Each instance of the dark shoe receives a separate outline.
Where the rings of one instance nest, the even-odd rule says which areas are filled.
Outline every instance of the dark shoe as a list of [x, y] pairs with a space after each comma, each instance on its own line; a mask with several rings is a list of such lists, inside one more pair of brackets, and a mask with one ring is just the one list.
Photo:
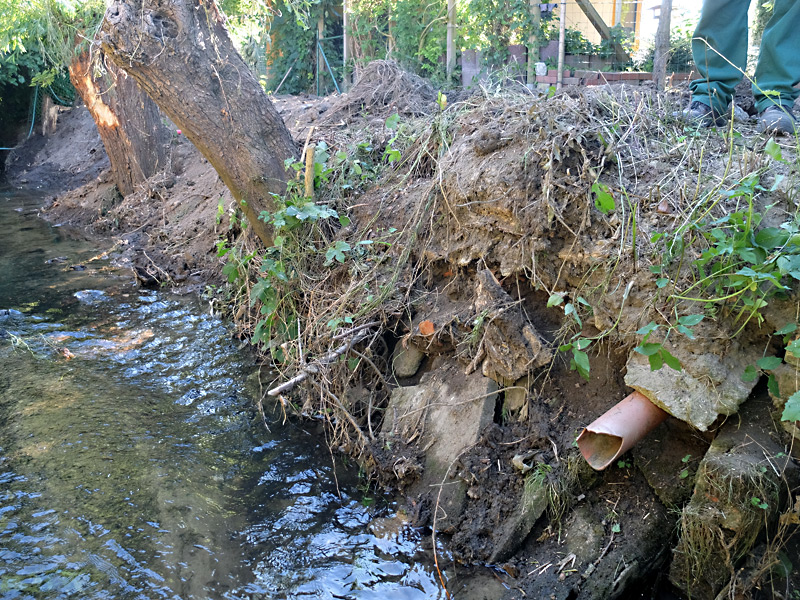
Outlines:
[[770, 132], [778, 134], [785, 134], [794, 135], [798, 133], [797, 121], [790, 108], [774, 105], [761, 112], [758, 117], [758, 132]]
[[711, 107], [700, 101], [692, 101], [688, 108], [682, 111], [681, 115], [684, 120], [701, 126], [710, 127], [714, 125], [721, 126], [725, 124], [725, 116], [715, 112]]

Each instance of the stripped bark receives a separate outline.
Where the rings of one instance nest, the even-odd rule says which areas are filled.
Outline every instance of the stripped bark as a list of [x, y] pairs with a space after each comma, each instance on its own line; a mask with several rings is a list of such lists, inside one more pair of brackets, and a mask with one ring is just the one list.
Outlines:
[[166, 166], [168, 159], [170, 134], [155, 103], [142, 91], [134, 80], [110, 62], [106, 62], [102, 52], [94, 55], [95, 61], [87, 50], [75, 56], [69, 67], [71, 81], [94, 120], [110, 161], [113, 179], [120, 193], [124, 196], [134, 192], [137, 186]]

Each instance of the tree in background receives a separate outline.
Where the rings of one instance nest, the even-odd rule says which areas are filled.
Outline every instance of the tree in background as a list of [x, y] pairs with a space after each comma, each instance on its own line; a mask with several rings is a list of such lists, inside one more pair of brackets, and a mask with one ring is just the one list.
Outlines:
[[125, 74], [106, 64], [101, 51], [92, 41], [105, 9], [105, 4], [100, 0], [69, 2], [65, 0], [32, 0], [25, 2], [0, 0], [3, 16], [0, 32], [0, 82], [47, 90], [68, 72], [70, 81], [91, 113], [110, 161], [113, 180], [121, 194], [126, 195], [166, 165], [170, 132], [164, 124], [157, 107]]

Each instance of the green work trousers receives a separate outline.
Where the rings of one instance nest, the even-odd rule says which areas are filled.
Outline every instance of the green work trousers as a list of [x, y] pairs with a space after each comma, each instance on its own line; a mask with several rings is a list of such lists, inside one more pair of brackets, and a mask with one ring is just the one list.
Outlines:
[[[701, 15], [692, 44], [693, 56], [700, 78], [691, 82], [692, 99], [705, 103], [720, 114], [726, 112], [733, 97], [735, 87], [742, 79], [747, 59], [748, 37], [748, 24], [747, 17], [750, 0], [704, 0]], [[794, 86], [800, 83], [800, 0], [774, 0], [774, 9], [763, 33], [758, 61], [752, 86], [757, 110], [761, 112], [771, 105], [780, 104], [790, 109], [800, 93]]]

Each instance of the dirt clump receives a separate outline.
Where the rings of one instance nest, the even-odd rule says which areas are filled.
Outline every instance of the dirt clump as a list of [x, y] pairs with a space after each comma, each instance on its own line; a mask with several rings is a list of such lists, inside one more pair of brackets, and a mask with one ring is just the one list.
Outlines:
[[109, 162], [90, 114], [83, 106], [70, 109], [58, 108], [57, 125], [53, 133], [47, 136], [36, 134], [6, 155], [5, 174], [7, 183], [19, 187], [23, 186], [54, 193], [72, 189], [91, 182], [101, 176], [104, 171], [109, 168]]

